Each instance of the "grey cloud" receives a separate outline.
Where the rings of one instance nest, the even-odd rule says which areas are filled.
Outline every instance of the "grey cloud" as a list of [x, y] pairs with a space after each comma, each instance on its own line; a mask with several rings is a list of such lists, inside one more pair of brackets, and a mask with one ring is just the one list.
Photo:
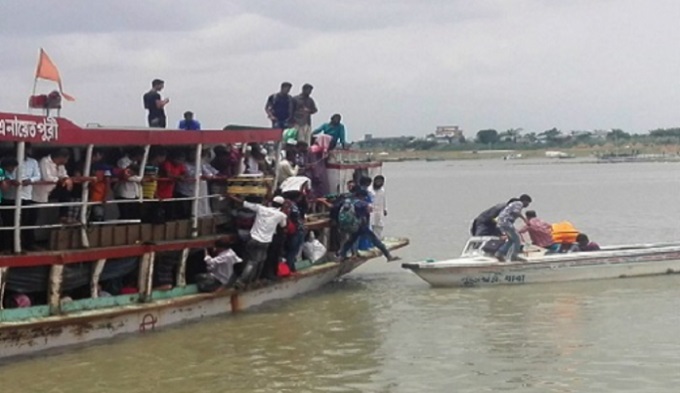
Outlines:
[[[678, 124], [676, 104], [680, 99], [680, 90], [672, 88], [680, 63], [680, 53], [675, 48], [680, 36], [674, 27], [680, 16], [680, 2], [669, 0], [642, 1], [574, 0], [569, 2], [541, 0], [409, 1], [405, 0], [337, 1], [172, 1], [105, 2], [64, 0], [70, 8], [78, 6], [89, 11], [55, 11], [52, 16], [35, 17], [38, 2], [0, 2], [3, 19], [9, 3], [17, 20], [10, 28], [18, 31], [0, 35], [0, 44], [9, 56], [0, 57], [0, 79], [7, 81], [4, 110], [24, 111], [39, 46], [44, 46], [61, 69], [67, 91], [79, 99], [62, 112], [80, 123], [95, 121], [112, 124], [143, 124], [144, 115], [139, 98], [154, 76], [167, 80], [166, 93], [172, 98], [169, 114], [173, 120], [188, 108], [194, 110], [207, 127], [219, 127], [227, 123], [266, 125], [262, 101], [285, 79], [294, 83], [296, 91], [303, 82], [313, 82], [320, 111], [313, 121], [322, 122], [333, 112], [341, 112], [353, 139], [370, 132], [376, 135], [425, 134], [439, 124], [458, 124], [470, 134], [482, 128], [522, 127], [531, 132], [549, 128], [582, 129], [621, 127], [631, 132]], [[93, 23], [91, 12], [108, 15]], [[54, 21], [66, 15], [71, 23]], [[38, 26], [26, 21], [39, 20]]]
[[0, 36], [32, 36], [79, 33], [141, 32], [190, 31], [202, 27], [224, 16], [225, 13], [234, 12], [231, 3], [219, 2], [219, 8], [206, 7], [206, 4], [217, 2], [207, 1], [175, 0], [171, 1], [153, 0], [118, 0], [110, 1], [86, 0], [3, 0], [0, 4]]

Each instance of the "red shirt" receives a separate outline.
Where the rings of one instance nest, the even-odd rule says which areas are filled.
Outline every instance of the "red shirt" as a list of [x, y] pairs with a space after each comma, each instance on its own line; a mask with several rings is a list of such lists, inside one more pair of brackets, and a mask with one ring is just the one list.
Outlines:
[[174, 178], [186, 176], [187, 171], [184, 164], [175, 164], [171, 161], [167, 160], [161, 165], [160, 178], [172, 178], [170, 179], [159, 179], [156, 194], [159, 199], [168, 199], [173, 198], [175, 185], [177, 180]]
[[528, 225], [523, 228], [519, 231], [520, 234], [528, 232], [530, 236], [532, 244], [544, 248], [550, 247], [553, 243], [552, 230], [552, 226], [544, 221], [543, 221], [538, 218], [533, 218], [528, 221]]

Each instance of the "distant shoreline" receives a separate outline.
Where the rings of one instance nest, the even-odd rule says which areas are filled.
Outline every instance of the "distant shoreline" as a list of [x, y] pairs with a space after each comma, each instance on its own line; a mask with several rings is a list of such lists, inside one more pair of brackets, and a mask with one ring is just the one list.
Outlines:
[[[680, 161], [680, 145], [659, 145], [651, 146], [609, 147], [578, 147], [559, 149], [561, 148], [498, 150], [393, 150], [388, 149], [362, 150], [368, 153], [372, 153], [375, 159], [384, 162], [422, 161], [439, 161], [485, 159], [506, 159], [546, 158], [546, 152], [553, 151], [565, 153], [573, 158], [585, 158], [589, 157], [595, 159], [599, 156], [606, 154], [613, 154], [618, 155], [622, 158], [631, 158], [633, 152], [637, 153], [637, 157], [651, 161]], [[569, 160], [569, 158], [549, 158], [555, 160]]]

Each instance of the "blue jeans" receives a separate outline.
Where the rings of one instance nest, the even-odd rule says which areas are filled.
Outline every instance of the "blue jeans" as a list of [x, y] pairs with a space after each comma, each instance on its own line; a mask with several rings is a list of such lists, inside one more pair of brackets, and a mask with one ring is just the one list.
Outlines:
[[510, 250], [510, 260], [516, 260], [521, 246], [521, 240], [519, 235], [515, 227], [512, 224], [508, 226], [504, 225], [499, 226], [499, 228], [509, 239], [500, 247], [496, 253], [497, 256], [501, 256], [505, 257]]
[[346, 257], [347, 253], [353, 246], [361, 236], [365, 236], [372, 244], [382, 252], [385, 257], [391, 258], [389, 251], [382, 242], [370, 229], [368, 225], [362, 225], [356, 232], [352, 234], [342, 247], [340, 254], [342, 258]]
[[286, 247], [286, 260], [287, 264], [292, 272], [296, 271], [295, 264], [299, 251], [303, 244], [305, 235], [304, 232], [299, 231], [294, 234], [289, 236], [287, 240]]

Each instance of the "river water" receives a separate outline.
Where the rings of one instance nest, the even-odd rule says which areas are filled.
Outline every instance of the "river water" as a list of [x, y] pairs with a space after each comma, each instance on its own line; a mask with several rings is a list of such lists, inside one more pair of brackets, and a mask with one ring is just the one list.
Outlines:
[[[374, 260], [349, 276], [314, 293], [230, 317], [214, 318], [142, 336], [133, 336], [41, 358], [18, 361], [0, 367], [1, 392], [541, 392], [680, 392], [680, 276], [489, 288], [432, 289], [414, 275], [382, 260]], [[675, 241], [680, 237], [680, 164], [599, 164], [544, 160], [484, 161], [386, 163], [385, 167], [389, 210], [387, 235], [409, 236], [412, 246], [397, 253], [406, 260], [452, 257], [459, 253], [467, 237], [470, 220], [483, 209], [522, 193], [529, 193], [535, 201], [532, 207], [547, 221], [569, 220], [599, 244]]]

